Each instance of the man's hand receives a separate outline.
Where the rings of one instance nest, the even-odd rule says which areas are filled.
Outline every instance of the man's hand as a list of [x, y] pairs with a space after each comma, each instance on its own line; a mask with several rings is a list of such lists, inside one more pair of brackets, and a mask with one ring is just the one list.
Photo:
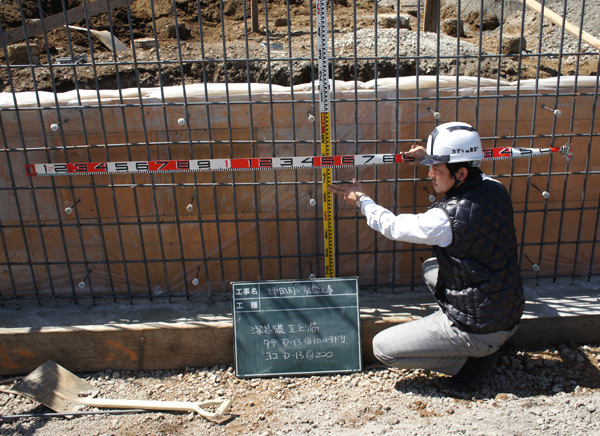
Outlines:
[[424, 157], [427, 153], [425, 147], [415, 144], [413, 144], [410, 150], [404, 153], [404, 155], [410, 157], [414, 157], [416, 161], [408, 163], [411, 166], [415, 166], [419, 164], [420, 159]]
[[353, 178], [351, 182], [340, 183], [331, 185], [328, 189], [328, 191], [334, 194], [343, 195], [344, 199], [346, 203], [352, 206], [356, 206], [357, 201], [359, 197], [365, 193], [363, 185]]

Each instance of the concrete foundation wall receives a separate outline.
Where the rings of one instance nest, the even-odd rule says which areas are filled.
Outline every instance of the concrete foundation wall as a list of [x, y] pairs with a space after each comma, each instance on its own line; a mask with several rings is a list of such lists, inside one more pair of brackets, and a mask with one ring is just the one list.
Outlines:
[[[0, 191], [0, 219], [4, 228], [0, 258], [4, 280], [0, 286], [3, 297], [160, 295], [166, 293], [227, 293], [229, 281], [324, 276], [320, 171], [310, 170], [55, 177], [26, 177], [24, 164], [43, 163], [320, 155], [319, 121], [311, 122], [309, 114], [315, 114], [315, 89], [312, 83], [295, 87], [199, 84], [181, 88], [70, 92], [62, 94], [26, 93], [0, 96], [6, 153], [0, 154], [0, 183], [15, 189]], [[431, 76], [381, 79], [376, 82], [334, 82], [332, 98], [333, 154], [394, 153], [408, 150], [413, 142], [424, 141], [437, 123], [458, 119], [475, 125], [483, 138], [483, 147], [548, 147], [573, 142], [575, 158], [568, 167], [561, 155], [483, 163], [483, 172], [497, 177], [510, 191], [514, 202], [518, 241], [522, 246], [523, 276], [597, 274], [596, 234], [600, 185], [596, 180], [597, 140], [589, 128], [595, 125], [596, 79], [592, 77], [568, 77], [511, 83], [481, 79]], [[336, 210], [338, 276], [359, 276], [361, 286], [401, 286], [420, 281], [419, 265], [429, 254], [429, 247], [396, 243], [374, 236], [363, 221], [356, 224], [354, 209], [339, 201]], [[402, 164], [335, 170], [334, 179], [347, 180], [355, 176], [367, 182], [381, 204], [398, 213], [423, 211], [429, 206], [427, 168]], [[542, 189], [550, 193], [548, 200], [541, 196]], [[72, 206], [74, 212], [66, 215], [65, 208]], [[320, 200], [315, 208], [309, 200]]]
[[[224, 302], [208, 305], [192, 302], [166, 304], [143, 302], [133, 306], [124, 304], [89, 307], [73, 306], [51, 308], [35, 306], [25, 307], [16, 312], [12, 309], [0, 308], [0, 375], [16, 375], [29, 373], [47, 360], [53, 360], [75, 372], [99, 371], [110, 368], [114, 370], [150, 370], [213, 366], [219, 364], [231, 364], [234, 360], [234, 335], [230, 303]], [[510, 345], [522, 348], [542, 349], [572, 342], [579, 344], [600, 344], [600, 287], [597, 280], [590, 282], [582, 280], [572, 284], [554, 283], [550, 280], [537, 282], [531, 279], [525, 282], [526, 300], [525, 312], [518, 331], [510, 341]], [[372, 348], [372, 339], [380, 330], [427, 315], [438, 308], [426, 291], [399, 295], [377, 295], [365, 293], [360, 300], [362, 361], [364, 365], [375, 363]]]

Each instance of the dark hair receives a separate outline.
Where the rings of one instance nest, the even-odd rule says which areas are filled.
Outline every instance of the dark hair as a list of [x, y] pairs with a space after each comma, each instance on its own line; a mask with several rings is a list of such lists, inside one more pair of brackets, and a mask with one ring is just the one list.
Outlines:
[[465, 181], [469, 181], [475, 177], [480, 176], [482, 172], [479, 167], [474, 167], [476, 166], [471, 165], [471, 162], [467, 161], [466, 162], [446, 163], [452, 177], [456, 179], [456, 175], [457, 171], [461, 168], [466, 168], [468, 171], [467, 178], [466, 176]]

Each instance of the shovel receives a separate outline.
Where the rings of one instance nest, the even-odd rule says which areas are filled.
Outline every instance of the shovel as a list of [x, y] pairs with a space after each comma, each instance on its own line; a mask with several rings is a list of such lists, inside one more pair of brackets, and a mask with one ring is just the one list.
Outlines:
[[[101, 43], [111, 50], [114, 48], [112, 44], [114, 40], [115, 48], [116, 52], [129, 51], [129, 48], [121, 41], [110, 32], [105, 30], [100, 31], [92, 29], [89, 29], [90, 33], [95, 36], [99, 39]], [[73, 26], [67, 26], [71, 29], [78, 30], [84, 32], [88, 32], [88, 28], [84, 28]]]
[[[231, 400], [212, 400], [201, 402], [190, 402], [138, 400], [102, 399], [93, 398], [98, 392], [98, 388], [86, 382], [53, 361], [47, 361], [14, 386], [11, 391], [32, 399], [43, 404], [57, 412], [66, 414], [76, 412], [84, 406], [102, 408], [133, 409], [142, 409], [168, 411], [180, 411], [195, 412], [207, 419], [214, 420], [221, 420], [231, 404]], [[212, 413], [202, 408], [216, 406], [216, 411]]]

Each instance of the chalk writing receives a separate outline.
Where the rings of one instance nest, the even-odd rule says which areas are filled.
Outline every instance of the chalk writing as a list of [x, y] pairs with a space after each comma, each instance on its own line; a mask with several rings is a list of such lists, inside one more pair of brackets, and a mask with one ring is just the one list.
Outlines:
[[251, 282], [232, 283], [235, 341], [236, 376], [257, 376], [361, 371], [360, 324], [358, 305], [358, 286], [356, 277], [324, 279]]
[[241, 287], [236, 289], [235, 294], [237, 297], [242, 296], [257, 296], [258, 294], [258, 288], [253, 286], [254, 287], [245, 286], [247, 287]]
[[286, 334], [285, 330], [282, 324], [276, 324], [272, 326], [269, 324], [265, 324], [263, 325], [258, 325], [250, 326], [250, 333], [253, 334], [259, 335], [282, 334]]
[[264, 339], [263, 344], [266, 349], [281, 347], [286, 348], [298, 348], [306, 346], [325, 344], [346, 344], [346, 335], [332, 335], [325, 337], [314, 337], [308, 336], [304, 338], [294, 338], [272, 339]]
[[318, 333], [320, 329], [317, 322], [311, 322], [308, 324], [289, 324], [285, 326], [280, 323], [272, 325], [271, 324], [267, 324], [250, 326], [250, 333], [252, 334], [261, 335], [295, 333], [301, 333], [305, 332], [312, 333]]
[[282, 356], [283, 360], [293, 359], [298, 360], [328, 359], [332, 359], [334, 355], [333, 351], [314, 351], [309, 349], [305, 351], [298, 351], [289, 353], [287, 352], [280, 353], [274, 352], [265, 352], [265, 361], [269, 361], [278, 360], [280, 355]]
[[330, 285], [322, 287], [315, 283], [309, 283], [300, 285], [296, 284], [293, 286], [273, 286], [267, 288], [267, 295], [272, 297], [305, 296], [333, 295], [334, 291]]

